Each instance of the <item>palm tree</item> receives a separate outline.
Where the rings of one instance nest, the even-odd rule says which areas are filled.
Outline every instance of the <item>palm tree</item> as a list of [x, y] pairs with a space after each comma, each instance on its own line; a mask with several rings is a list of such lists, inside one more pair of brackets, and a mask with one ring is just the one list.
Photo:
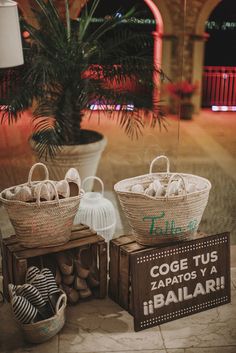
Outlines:
[[[150, 50], [153, 40], [146, 34], [136, 32], [128, 27], [124, 29], [123, 23], [135, 16], [136, 9], [132, 9], [120, 18], [114, 17], [105, 20], [94, 28], [94, 14], [101, 0], [90, 0], [91, 6], [85, 6], [78, 21], [74, 21], [69, 18], [68, 2], [66, 1], [66, 18], [61, 18], [52, 0], [45, 3], [43, 0], [35, 0], [39, 9], [34, 10], [38, 25], [34, 26], [24, 22], [23, 28], [30, 33], [30, 42], [24, 41], [24, 51], [25, 65], [14, 70], [14, 79], [3, 83], [5, 90], [4, 95], [0, 100], [3, 112], [3, 118], [10, 122], [17, 121], [25, 110], [32, 106], [32, 117], [34, 124], [34, 131], [33, 138], [36, 142], [39, 154], [53, 157], [61, 145], [70, 145], [88, 142], [92, 142], [97, 136], [92, 135], [81, 129], [81, 123], [86, 109], [94, 102], [116, 104], [123, 106], [130, 104], [134, 106], [133, 110], [122, 109], [118, 112], [111, 112], [107, 114], [108, 118], [115, 118], [121, 126], [131, 138], [138, 136], [141, 132], [144, 125], [143, 112], [147, 114], [151, 112], [151, 123], [153, 127], [163, 122], [163, 115], [158, 105], [152, 106], [151, 92], [154, 86], [152, 78], [154, 70], [163, 76], [161, 69], [153, 66], [153, 59]], [[142, 94], [136, 94], [124, 88], [128, 80], [135, 80], [142, 89]], [[4, 70], [3, 79], [7, 77]]]

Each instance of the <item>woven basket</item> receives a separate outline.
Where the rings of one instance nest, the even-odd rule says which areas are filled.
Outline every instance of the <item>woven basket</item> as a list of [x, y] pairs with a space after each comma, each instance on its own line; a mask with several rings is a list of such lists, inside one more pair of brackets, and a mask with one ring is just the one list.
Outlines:
[[[115, 184], [114, 188], [117, 193], [123, 210], [133, 231], [138, 243], [150, 246], [157, 245], [163, 243], [174, 242], [188, 239], [193, 237], [196, 233], [208, 200], [211, 184], [207, 179], [197, 176], [189, 174], [180, 174], [170, 173], [169, 168], [169, 159], [165, 156], [159, 156], [153, 160], [150, 166], [149, 174], [123, 180]], [[153, 197], [139, 193], [130, 192], [131, 186], [138, 184], [147, 185], [158, 178], [166, 187], [166, 196]], [[184, 195], [173, 196], [169, 196], [169, 191], [170, 183], [175, 180], [181, 179], [183, 184]], [[167, 171], [164, 173], [152, 173], [154, 162], [164, 158], [167, 162]], [[195, 184], [199, 190], [189, 193], [186, 192], [186, 181]]]
[[67, 300], [66, 294], [62, 290], [62, 293], [58, 300], [56, 307], [56, 314], [51, 318], [34, 323], [27, 324], [23, 324], [19, 323], [20, 327], [22, 330], [25, 338], [28, 342], [35, 343], [41, 343], [46, 341], [54, 336], [61, 330], [65, 323], [65, 311]]
[[[74, 218], [79, 206], [80, 200], [83, 195], [83, 191], [77, 196], [60, 199], [59, 198], [55, 185], [49, 178], [48, 171], [45, 165], [41, 163], [36, 163], [30, 170], [28, 180], [28, 182], [19, 186], [32, 186], [38, 184], [50, 183], [54, 188], [56, 196], [54, 200], [40, 202], [40, 186], [36, 202], [27, 202], [12, 200], [8, 200], [4, 198], [4, 193], [8, 190], [12, 191], [15, 187], [13, 187], [3, 190], [0, 194], [0, 198], [6, 209], [15, 231], [17, 239], [21, 245], [27, 248], [43, 247], [47, 247], [64, 244], [69, 241]], [[32, 176], [34, 169], [39, 166], [43, 166], [45, 173], [45, 180], [41, 181], [32, 181]]]

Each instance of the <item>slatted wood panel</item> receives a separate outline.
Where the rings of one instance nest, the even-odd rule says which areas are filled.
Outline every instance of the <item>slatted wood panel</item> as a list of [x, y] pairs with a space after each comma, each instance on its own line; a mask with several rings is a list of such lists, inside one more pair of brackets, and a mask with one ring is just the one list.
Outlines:
[[106, 296], [107, 290], [107, 245], [103, 238], [87, 226], [83, 225], [80, 225], [73, 228], [71, 235], [71, 240], [65, 244], [59, 246], [44, 248], [27, 249], [21, 246], [17, 241], [14, 235], [8, 238], [3, 239], [2, 244], [2, 257], [3, 279], [4, 295], [9, 301], [8, 285], [9, 283], [20, 284], [24, 283], [26, 271], [31, 261], [34, 259], [41, 263], [40, 259], [43, 259], [46, 255], [53, 259], [52, 255], [55, 253], [78, 248], [89, 245], [91, 248], [91, 253], [98, 259], [99, 271], [99, 278], [100, 284], [98, 292], [96, 293], [96, 297], [103, 298]]
[[119, 273], [120, 251], [120, 247], [123, 245], [128, 244], [134, 242], [134, 238], [133, 234], [128, 236], [122, 236], [118, 238], [111, 240], [109, 246], [109, 256], [110, 260], [109, 265], [109, 282], [108, 293], [110, 298], [116, 302], [118, 302], [119, 294], [118, 290], [119, 280]]

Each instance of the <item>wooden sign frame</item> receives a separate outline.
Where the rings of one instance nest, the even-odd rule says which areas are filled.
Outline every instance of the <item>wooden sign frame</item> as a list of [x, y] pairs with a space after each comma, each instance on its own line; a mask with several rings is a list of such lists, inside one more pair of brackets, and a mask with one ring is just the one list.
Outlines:
[[131, 277], [134, 325], [135, 332], [141, 330], [199, 312], [207, 310], [230, 302], [230, 233], [224, 233], [181, 243], [163, 248], [147, 249], [141, 252], [135, 252], [131, 254]]

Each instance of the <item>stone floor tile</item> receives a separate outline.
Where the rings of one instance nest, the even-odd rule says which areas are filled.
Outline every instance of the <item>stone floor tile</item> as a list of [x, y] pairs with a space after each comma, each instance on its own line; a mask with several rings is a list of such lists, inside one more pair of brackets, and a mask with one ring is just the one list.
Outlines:
[[[192, 348], [184, 350], [184, 353], [235, 353], [236, 351], [236, 346], [223, 346], [219, 347], [216, 347]], [[180, 350], [180, 352], [177, 350], [178, 351], [167, 350], [168, 353], [178, 353], [182, 353]]]
[[[141, 349], [143, 350], [127, 350], [123, 351], [125, 350], [119, 351], [115, 350], [111, 351], [104, 351], [104, 353], [167, 353], [167, 351], [162, 349], [161, 350], [157, 349], [153, 350], [145, 350]], [[78, 346], [78, 351], [75, 353], [97, 353], [97, 351], [87, 352], [82, 352], [79, 348]], [[183, 353], [181, 352], [176, 352], [179, 353]], [[182, 352], [184, 353], [184, 351]]]
[[236, 289], [236, 267], [232, 267], [234, 268], [231, 268], [231, 279], [233, 286], [234, 289]]
[[58, 336], [56, 336], [44, 343], [35, 345], [35, 344], [24, 343], [24, 344], [22, 347], [11, 350], [7, 349], [2, 351], [0, 351], [2, 353], [58, 353]]
[[15, 350], [25, 345], [22, 335], [16, 323], [13, 319], [10, 306], [9, 304], [0, 304], [0, 320], [1, 324], [0, 335], [0, 352], [14, 351]]
[[[168, 323], [161, 326], [161, 332], [164, 340], [164, 344], [167, 349], [182, 348], [189, 348], [194, 347], [198, 348], [203, 347], [212, 347], [214, 353], [215, 347], [226, 346], [236, 346], [236, 329], [235, 331], [236, 323], [236, 292], [232, 290], [232, 300], [231, 304], [227, 304], [207, 311], [203, 312]], [[201, 352], [201, 348], [199, 352]]]
[[31, 344], [26, 342], [23, 337], [22, 333], [17, 324], [14, 320], [12, 315], [11, 308], [9, 304], [0, 304], [0, 320], [1, 324], [0, 335], [0, 352], [3, 353], [58, 353], [58, 336], [54, 337], [48, 341], [39, 345]]
[[102, 301], [96, 300], [74, 307], [68, 308], [67, 322], [60, 334], [59, 343], [59, 353], [72, 353], [82, 352], [102, 352], [119, 351], [123, 352], [128, 351], [144, 351], [145, 349], [154, 350], [160, 350], [164, 349], [162, 339], [160, 334], [159, 327], [157, 327], [136, 333], [133, 329], [133, 319], [128, 313], [124, 311], [117, 305], [110, 300], [108, 299]]
[[231, 267], [235, 268], [233, 275], [235, 280], [236, 280], [236, 245], [231, 243], [230, 249], [231, 251], [230, 250], [230, 255]]

